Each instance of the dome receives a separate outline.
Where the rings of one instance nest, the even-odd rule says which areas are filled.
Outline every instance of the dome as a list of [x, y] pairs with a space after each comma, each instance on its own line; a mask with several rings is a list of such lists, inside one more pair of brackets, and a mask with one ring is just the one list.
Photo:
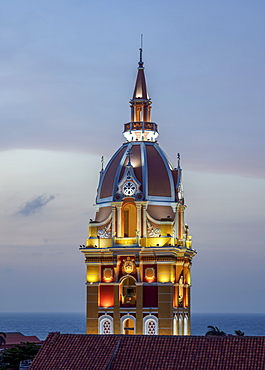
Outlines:
[[[181, 182], [181, 168], [174, 169], [164, 152], [156, 142], [137, 141], [123, 144], [116, 152], [110, 160], [105, 170], [101, 172], [97, 197], [97, 204], [107, 203], [115, 201], [120, 201], [127, 197], [132, 197], [136, 200], [143, 200], [151, 202], [158, 202], [164, 205], [165, 202], [179, 202], [179, 189]], [[128, 187], [124, 187], [124, 183], [128, 183], [131, 180], [131, 191]]]

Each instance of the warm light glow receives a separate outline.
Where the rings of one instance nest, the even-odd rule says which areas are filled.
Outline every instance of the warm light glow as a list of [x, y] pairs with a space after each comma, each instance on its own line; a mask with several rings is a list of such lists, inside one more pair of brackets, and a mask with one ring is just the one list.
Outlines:
[[150, 277], [146, 277], [146, 281], [149, 283], [151, 283], [155, 281], [155, 277], [154, 276], [152, 277], [148, 278]]
[[104, 302], [102, 305], [102, 307], [106, 308], [111, 307], [113, 307], [113, 300], [111, 299], [106, 299], [105, 297]]
[[145, 280], [149, 283], [151, 283], [155, 281], [155, 272], [154, 268], [150, 267], [151, 268], [146, 268], [145, 271]]
[[167, 283], [171, 281], [171, 270], [170, 265], [160, 265], [160, 264], [156, 267], [158, 267], [158, 281], [163, 283]]
[[110, 268], [105, 268], [103, 271], [103, 280], [108, 283], [109, 282], [113, 281], [113, 270]]
[[112, 277], [108, 278], [105, 278], [104, 276], [103, 280], [108, 283], [109, 282], [113, 281], [113, 278]]
[[105, 307], [105, 308], [114, 306], [114, 288], [113, 286], [105, 285], [106, 286], [102, 285], [104, 286], [100, 286], [100, 298], [99, 303], [100, 307]]
[[98, 275], [96, 275], [88, 274], [87, 277], [87, 282], [91, 284], [96, 283], [94, 282], [98, 282]]
[[165, 283], [170, 282], [169, 275], [170, 274], [163, 274], [165, 275], [159, 274], [158, 279], [159, 282]]

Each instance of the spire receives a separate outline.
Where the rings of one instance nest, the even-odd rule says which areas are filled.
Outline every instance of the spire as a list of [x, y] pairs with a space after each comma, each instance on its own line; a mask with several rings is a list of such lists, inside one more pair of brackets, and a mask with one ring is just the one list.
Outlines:
[[143, 68], [144, 63], [142, 59], [142, 54], [143, 50], [144, 49], [140, 48], [140, 58], [138, 64], [138, 73], [137, 75], [135, 87], [133, 95], [132, 100], [139, 99], [150, 100], [148, 94], [145, 77], [144, 70], [144, 66]]
[[148, 94], [144, 71], [144, 64], [142, 56], [143, 52], [142, 43], [142, 36], [141, 39], [140, 56], [138, 64], [138, 69], [135, 87], [132, 99], [130, 100], [131, 114], [131, 122], [125, 124], [123, 134], [128, 141], [156, 141], [158, 135], [157, 124], [151, 121], [151, 106], [152, 102]]

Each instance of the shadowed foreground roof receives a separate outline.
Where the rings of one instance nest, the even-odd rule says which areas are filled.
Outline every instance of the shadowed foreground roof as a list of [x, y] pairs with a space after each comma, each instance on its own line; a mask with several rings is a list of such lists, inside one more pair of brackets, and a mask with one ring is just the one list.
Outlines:
[[173, 369], [182, 370], [193, 369], [214, 370], [231, 369], [236, 370], [265, 369], [265, 337], [239, 337], [233, 336], [223, 337], [181, 336], [104, 335], [66, 334], [50, 333], [32, 364], [29, 370], [70, 370], [74, 369], [107, 370], [142, 370], [155, 369], [166, 370]]

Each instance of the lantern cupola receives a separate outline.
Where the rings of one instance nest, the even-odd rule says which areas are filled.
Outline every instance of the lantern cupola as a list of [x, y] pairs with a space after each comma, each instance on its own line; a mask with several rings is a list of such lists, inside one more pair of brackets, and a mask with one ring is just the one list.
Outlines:
[[130, 100], [131, 114], [131, 122], [124, 124], [124, 129], [123, 134], [127, 141], [156, 141], [158, 134], [157, 124], [151, 121], [151, 108], [152, 102], [150, 98], [148, 93], [144, 70], [144, 63], [142, 59], [142, 48], [140, 48], [140, 58], [138, 64], [138, 69], [136, 81], [132, 99]]

